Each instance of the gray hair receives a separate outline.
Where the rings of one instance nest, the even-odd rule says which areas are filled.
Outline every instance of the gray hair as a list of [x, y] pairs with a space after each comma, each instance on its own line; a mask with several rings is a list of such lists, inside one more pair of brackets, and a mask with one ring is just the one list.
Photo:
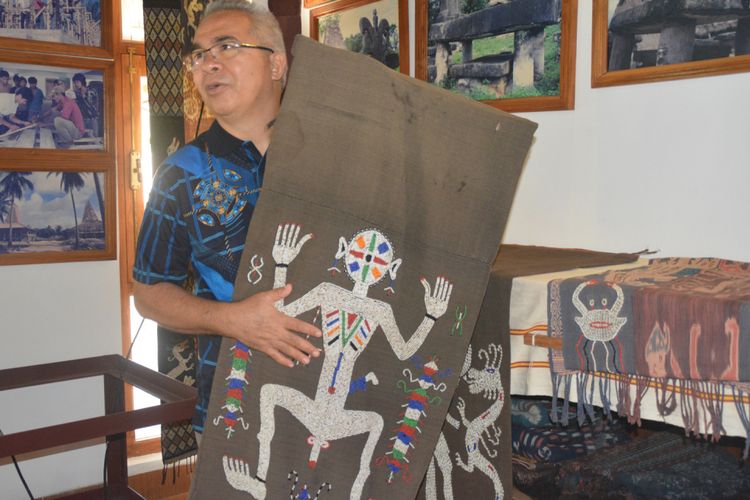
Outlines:
[[211, 15], [218, 12], [225, 11], [241, 11], [251, 20], [251, 33], [258, 41], [261, 45], [265, 45], [279, 53], [285, 53], [285, 45], [282, 31], [276, 17], [265, 7], [252, 2], [252, 0], [213, 0], [206, 8], [202, 17], [201, 22]]

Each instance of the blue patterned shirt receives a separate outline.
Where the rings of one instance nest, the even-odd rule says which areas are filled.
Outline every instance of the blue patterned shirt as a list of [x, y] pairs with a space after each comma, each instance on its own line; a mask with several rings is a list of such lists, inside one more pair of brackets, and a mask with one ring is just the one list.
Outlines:
[[[264, 172], [265, 159], [250, 141], [244, 142], [230, 135], [215, 122], [210, 129], [166, 159], [156, 172], [154, 183], [145, 212], [138, 240], [133, 276], [136, 281], [149, 285], [166, 282], [181, 286], [188, 276], [188, 265], [192, 266], [195, 279], [194, 295], [213, 300], [230, 301], [233, 295], [234, 283], [253, 210], [257, 202]], [[193, 423], [195, 429], [202, 432], [221, 340], [220, 335], [198, 335], [198, 348], [199, 356], [196, 374], [198, 397]]]

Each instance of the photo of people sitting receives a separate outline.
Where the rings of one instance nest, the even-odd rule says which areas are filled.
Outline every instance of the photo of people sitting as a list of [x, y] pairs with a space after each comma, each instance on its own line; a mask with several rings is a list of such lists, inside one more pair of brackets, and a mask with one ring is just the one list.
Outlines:
[[87, 150], [100, 150], [104, 148], [103, 139], [103, 75], [101, 71], [83, 70], [29, 65], [0, 63], [0, 147]]

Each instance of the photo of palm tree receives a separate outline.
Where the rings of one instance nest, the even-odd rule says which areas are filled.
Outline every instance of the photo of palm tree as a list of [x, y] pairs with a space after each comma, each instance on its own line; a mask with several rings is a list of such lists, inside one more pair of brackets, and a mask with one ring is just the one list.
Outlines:
[[105, 248], [105, 208], [102, 196], [103, 173], [93, 172], [56, 172], [38, 171], [32, 172], [0, 171], [0, 254], [17, 253], [60, 252], [87, 250], [100, 250]]

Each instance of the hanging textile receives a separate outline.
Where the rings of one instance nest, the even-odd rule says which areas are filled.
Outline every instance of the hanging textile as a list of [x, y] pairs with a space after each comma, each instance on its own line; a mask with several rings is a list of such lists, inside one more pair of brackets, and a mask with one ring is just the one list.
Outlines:
[[[181, 60], [181, 53], [183, 45], [183, 29], [186, 17], [180, 0], [144, 0], [144, 25], [149, 104], [152, 157], [154, 167], [158, 166], [169, 154], [185, 143], [183, 112], [183, 70]], [[193, 387], [195, 383], [195, 366], [197, 354], [192, 337], [176, 333], [158, 326], [157, 335], [159, 371]], [[181, 460], [189, 459], [197, 453], [197, 445], [194, 432], [189, 421], [161, 425], [161, 446], [163, 463], [167, 466], [179, 464]]]
[[[505, 341], [488, 335], [467, 354], [516, 185], [536, 125], [398, 74], [367, 57], [331, 48], [298, 36], [294, 49], [295, 60], [269, 152], [263, 190], [252, 220], [235, 287], [235, 300], [292, 282], [295, 290], [282, 306], [285, 313], [319, 325], [324, 337], [315, 341], [324, 352], [307, 366], [285, 368], [239, 342], [223, 340], [192, 492], [194, 498], [276, 498], [325, 492], [325, 498], [415, 498], [433, 457], [448, 410], [465, 427], [493, 441], [510, 434], [508, 418], [499, 419], [505, 396], [500, 375]], [[511, 490], [505, 471], [505, 486], [496, 471], [482, 470], [480, 443], [476, 439], [460, 459], [496, 498]], [[458, 384], [465, 383], [475, 398], [450, 402]], [[488, 315], [485, 328], [498, 323]]]

